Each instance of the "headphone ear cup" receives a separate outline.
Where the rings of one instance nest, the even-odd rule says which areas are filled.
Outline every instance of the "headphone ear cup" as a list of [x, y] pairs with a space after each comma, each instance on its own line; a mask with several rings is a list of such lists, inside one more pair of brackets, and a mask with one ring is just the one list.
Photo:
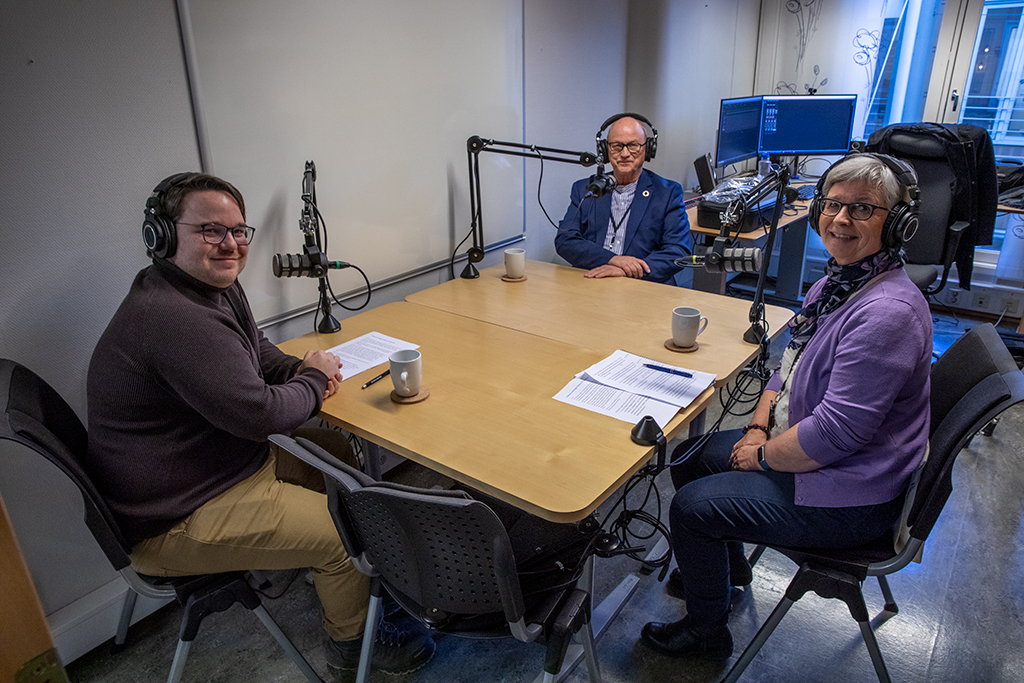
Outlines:
[[160, 215], [147, 214], [143, 227], [143, 237], [146, 248], [152, 255], [158, 258], [168, 258], [174, 255], [176, 248], [176, 232], [172, 223]]
[[645, 150], [645, 161], [650, 161], [654, 159], [657, 151], [657, 133], [655, 131], [652, 137], [646, 141]]
[[822, 199], [819, 193], [816, 192], [809, 205], [809, 222], [815, 233], [820, 235], [819, 223], [822, 210]]
[[882, 243], [885, 248], [890, 249], [900, 248], [905, 242], [910, 240], [916, 233], [919, 221], [918, 212], [915, 207], [905, 202], [900, 202], [890, 210], [882, 229]]
[[610, 160], [608, 145], [607, 139], [600, 138], [601, 133], [599, 131], [598, 135], [599, 137], [597, 142], [597, 146], [598, 156], [606, 162]]

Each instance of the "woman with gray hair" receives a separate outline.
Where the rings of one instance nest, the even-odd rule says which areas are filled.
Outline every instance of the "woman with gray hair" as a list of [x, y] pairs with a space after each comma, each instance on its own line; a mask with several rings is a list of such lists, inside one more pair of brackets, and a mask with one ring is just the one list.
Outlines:
[[796, 547], [852, 547], [875, 540], [892, 529], [901, 512], [908, 479], [924, 457], [928, 443], [932, 326], [927, 302], [905, 273], [901, 245], [916, 231], [918, 197], [914, 170], [902, 161], [880, 154], [853, 154], [837, 162], [819, 179], [809, 218], [831, 256], [824, 277], [810, 288], [803, 307], [789, 323], [792, 339], [756, 407], [751, 422], [741, 430], [718, 432], [698, 448], [697, 438], [678, 445], [673, 455], [672, 477], [677, 490], [670, 507], [671, 540], [678, 567], [669, 580], [686, 598], [686, 617], [676, 622], [647, 624], [640, 635], [651, 647], [670, 656], [709, 655], [728, 657], [734, 648], [727, 623], [731, 585], [749, 584], [752, 575], [741, 542]]

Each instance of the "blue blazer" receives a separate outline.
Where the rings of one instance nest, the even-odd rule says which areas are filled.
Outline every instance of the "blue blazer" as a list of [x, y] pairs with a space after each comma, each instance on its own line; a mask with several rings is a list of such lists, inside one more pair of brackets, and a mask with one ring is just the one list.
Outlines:
[[[689, 226], [684, 206], [683, 192], [679, 183], [665, 179], [644, 168], [639, 179], [624, 234], [623, 255], [643, 259], [651, 269], [643, 279], [659, 282], [671, 282], [674, 274], [681, 269], [672, 262], [689, 254]], [[572, 186], [570, 204], [555, 236], [556, 252], [573, 266], [589, 270], [608, 263], [615, 254], [603, 247], [611, 214], [611, 195], [607, 194], [597, 199], [584, 197], [589, 179], [581, 179]]]

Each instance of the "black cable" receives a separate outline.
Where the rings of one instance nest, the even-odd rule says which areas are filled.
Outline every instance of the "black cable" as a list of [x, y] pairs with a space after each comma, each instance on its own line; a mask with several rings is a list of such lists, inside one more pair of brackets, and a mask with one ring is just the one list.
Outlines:
[[[324, 280], [328, 291], [335, 304], [348, 311], [356, 311], [365, 308], [369, 303], [371, 296], [371, 286], [368, 278], [364, 271], [354, 264], [350, 264], [350, 267], [358, 271], [362, 276], [366, 284], [366, 299], [363, 304], [356, 307], [348, 307], [341, 302], [334, 293], [330, 283], [329, 276], [325, 273]], [[315, 202], [315, 187], [313, 188], [314, 198], [311, 205], [316, 215], [316, 222], [315, 237], [317, 245], [325, 256], [328, 252], [327, 243], [327, 233], [326, 223], [320, 211]], [[322, 246], [321, 243], [321, 226], [323, 235]], [[315, 315], [314, 327], [317, 321]]]
[[297, 568], [290, 571], [290, 574], [283, 588], [282, 588], [275, 594], [271, 594], [259, 588], [254, 588], [255, 591], [264, 597], [271, 600], [275, 600], [283, 596], [286, 591], [288, 590], [295, 579], [304, 568]]
[[536, 152], [540, 162], [539, 176], [537, 188], [537, 193], [538, 203], [545, 216], [552, 225], [557, 231], [558, 227], [551, 218], [543, 205], [541, 198], [541, 187], [543, 178], [544, 166], [544, 158], [540, 151], [534, 146], [531, 146], [531, 149]]

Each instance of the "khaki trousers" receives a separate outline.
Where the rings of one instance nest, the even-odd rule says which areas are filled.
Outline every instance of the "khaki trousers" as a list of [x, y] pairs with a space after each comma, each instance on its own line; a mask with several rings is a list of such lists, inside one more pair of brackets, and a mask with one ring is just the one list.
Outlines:
[[[369, 594], [369, 579], [352, 566], [328, 511], [322, 473], [272, 445], [268, 460], [257, 472], [200, 507], [187, 518], [163, 535], [142, 541], [132, 549], [132, 566], [140, 573], [157, 576], [174, 576], [242, 570], [274, 570], [310, 567], [323, 611], [323, 627], [333, 640], [351, 640], [361, 636], [366, 618]], [[317, 443], [342, 460], [354, 465], [355, 459], [347, 440], [337, 431], [324, 429], [300, 429], [294, 433]]]

